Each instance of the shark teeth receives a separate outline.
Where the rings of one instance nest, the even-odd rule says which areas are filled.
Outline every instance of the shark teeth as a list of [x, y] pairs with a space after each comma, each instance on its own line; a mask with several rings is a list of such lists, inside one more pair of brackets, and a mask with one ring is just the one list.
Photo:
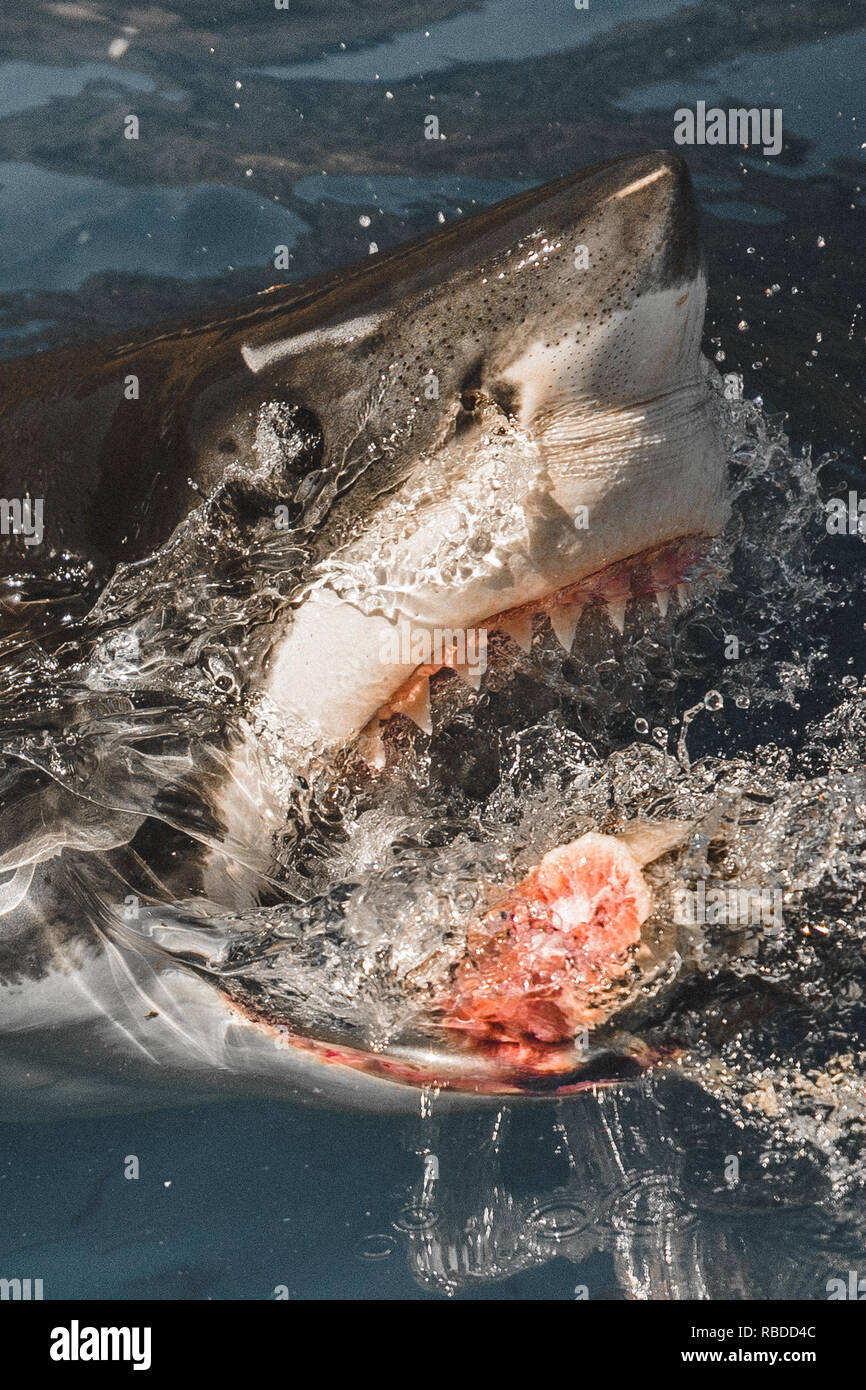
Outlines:
[[558, 640], [566, 652], [570, 652], [575, 632], [582, 610], [581, 606], [568, 604], [555, 607], [548, 614], [551, 627]]
[[528, 614], [516, 614], [504, 620], [497, 620], [497, 627], [502, 631], [526, 653], [530, 652], [532, 645], [533, 633], [532, 616]]
[[375, 719], [359, 737], [358, 744], [358, 752], [371, 770], [380, 771], [385, 767], [387, 759], [385, 746], [381, 731], [381, 723], [379, 719]]
[[480, 687], [481, 683], [482, 675], [478, 668], [463, 664], [450, 667], [462, 681], [477, 691]]
[[685, 607], [692, 595], [692, 585], [687, 582], [677, 584], [677, 596], [680, 607]]
[[390, 712], [403, 714], [413, 722], [426, 734], [432, 734], [432, 721], [429, 677], [424, 677], [412, 684], [411, 688], [406, 695], [391, 705]]
[[667, 590], [656, 592], [655, 598], [661, 617], [665, 619], [669, 606], [669, 600], [670, 596]]
[[624, 600], [615, 600], [604, 603], [608, 616], [611, 623], [622, 636], [625, 624], [626, 604]]

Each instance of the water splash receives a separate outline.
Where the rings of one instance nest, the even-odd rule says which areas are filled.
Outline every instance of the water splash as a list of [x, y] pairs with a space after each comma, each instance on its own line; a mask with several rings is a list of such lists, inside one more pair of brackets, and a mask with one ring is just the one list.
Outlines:
[[[94, 607], [86, 608], [88, 575], [61, 568], [47, 594], [16, 580], [24, 614], [2, 646], [2, 886], [32, 860], [58, 854], [87, 888], [101, 931], [142, 934], [226, 980], [239, 979], [303, 1027], [348, 1026], [370, 1048], [381, 1050], [419, 1024], [431, 979], [461, 956], [468, 921], [550, 849], [590, 829], [614, 830], [635, 818], [686, 820], [693, 828], [689, 844], [656, 881], [658, 960], [624, 999], [619, 1032], [676, 1048], [680, 1068], [739, 1116], [794, 1152], [806, 1144], [823, 1154], [838, 1192], [862, 1178], [864, 851], [866, 723], [862, 687], [839, 636], [839, 617], [863, 580], [840, 578], [823, 529], [819, 462], [791, 452], [780, 424], [748, 401], [725, 402], [733, 517], [689, 594], [662, 618], [646, 601], [631, 604], [622, 635], [590, 607], [568, 652], [546, 627], [526, 655], [494, 650], [482, 690], [468, 693], [449, 672], [434, 679], [432, 740], [398, 718], [389, 728], [387, 770], [376, 779], [349, 753], [315, 767], [301, 784], [271, 738], [259, 742], [263, 826], [280, 829], [282, 867], [265, 883], [265, 906], [241, 914], [196, 898], [187, 868], [206, 847], [243, 866], [252, 846], [227, 840], [209, 812], [208, 785], [226, 772], [228, 738], [252, 718], [249, 681], [276, 618], [297, 592], [308, 553], [303, 531], [251, 531], [241, 521], [251, 488], [268, 498], [273, 410], [261, 424], [261, 468], [201, 504], [169, 546], [144, 563], [120, 570]], [[699, 884], [706, 893], [751, 887], [781, 894], [783, 930], [755, 921], [671, 925], [675, 891]], [[132, 896], [142, 909], [131, 923], [122, 910]], [[292, 422], [280, 421], [282, 462]]]

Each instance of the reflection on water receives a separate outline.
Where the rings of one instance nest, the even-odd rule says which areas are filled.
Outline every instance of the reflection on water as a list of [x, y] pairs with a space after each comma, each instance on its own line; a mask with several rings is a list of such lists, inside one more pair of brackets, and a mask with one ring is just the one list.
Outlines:
[[[865, 1232], [857, 1200], [827, 1205], [825, 1184], [809, 1153], [783, 1164], [682, 1085], [670, 1082], [563, 1102], [448, 1119], [407, 1121], [238, 1104], [194, 1112], [69, 1122], [56, 1146], [53, 1128], [16, 1126], [4, 1133], [5, 1255], [45, 1273], [46, 1297], [269, 1298], [283, 1285], [292, 1298], [506, 1297], [534, 1299], [826, 1297], [828, 1280], [858, 1266]], [[140, 1159], [139, 1179], [124, 1179], [124, 1160], [133, 1153]]]
[[[794, 8], [780, 0], [733, 9], [625, 0], [580, 10], [556, 0], [540, 7], [504, 0], [489, 5], [390, 3], [332, 6], [309, 0], [271, 17], [241, 0], [221, 8], [219, 25], [206, 26], [192, 3], [129, 13], [123, 3], [65, 12], [60, 25], [49, 6], [11, 0], [3, 14], [4, 108], [0, 108], [0, 157], [7, 170], [0, 225], [12, 252], [0, 289], [0, 349], [10, 353], [206, 312], [279, 280], [297, 280], [389, 247], [470, 211], [475, 203], [628, 150], [672, 146], [673, 109], [685, 100], [768, 102], [783, 107], [785, 145], [775, 161], [749, 149], [695, 147], [686, 154], [707, 200], [711, 336], [721, 339], [729, 367], [743, 372], [747, 390], [792, 413], [796, 437], [822, 446], [858, 443], [866, 422], [851, 314], [862, 280], [864, 136], [860, 106], [864, 0]], [[130, 109], [142, 123], [137, 143], [121, 138]], [[290, 246], [289, 268], [274, 272], [276, 245]], [[35, 166], [33, 205], [16, 189]], [[425, 119], [439, 118], [441, 140], [424, 139]]]
[[[486, 63], [497, 59], [530, 58], [579, 46], [633, 18], [634, 8], [631, 0], [606, 0], [605, 5], [580, 7], [557, 0], [535, 0], [530, 9], [522, 0], [492, 0], [476, 9], [408, 33], [397, 35], [386, 43], [352, 53], [346, 45], [314, 62], [262, 68], [265, 74], [287, 79], [311, 78], [329, 81], [398, 81], [423, 76], [466, 62]], [[640, 6], [643, 18], [672, 13], [681, 7], [681, 0], [648, 0]]]
[[[862, 159], [866, 130], [860, 75], [866, 65], [866, 34], [856, 33], [804, 44], [783, 52], [739, 56], [723, 64], [712, 66], [685, 81], [672, 80], [637, 89], [618, 103], [637, 115], [654, 109], [667, 111], [702, 100], [709, 105], [782, 108], [786, 130], [806, 136], [811, 143], [803, 161], [793, 169], [779, 163], [775, 172], [788, 176], [802, 177], [822, 172], [838, 160]], [[820, 66], [821, 84], [810, 81], [810, 73]]]
[[[262, 245], [294, 245], [307, 226], [297, 214], [246, 189], [204, 184], [175, 188], [128, 188], [86, 176], [59, 173], [26, 163], [4, 163], [0, 165], [0, 181], [7, 218], [0, 227], [0, 247], [6, 290], [77, 290], [92, 275], [110, 268], [113, 272], [190, 279], [260, 262]], [[45, 243], [46, 228], [50, 229], [51, 240]]]
[[0, 65], [0, 117], [45, 105], [55, 98], [77, 95], [90, 83], [126, 88], [132, 91], [153, 91], [155, 85], [152, 80], [140, 74], [107, 64], [86, 63], [67, 68], [43, 66], [28, 62], [7, 62]]

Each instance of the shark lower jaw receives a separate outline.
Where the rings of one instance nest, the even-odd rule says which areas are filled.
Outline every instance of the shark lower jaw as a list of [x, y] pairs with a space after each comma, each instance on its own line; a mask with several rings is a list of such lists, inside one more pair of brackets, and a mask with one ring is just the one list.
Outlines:
[[[668, 961], [668, 945], [656, 946], [640, 930], [627, 953], [598, 956], [592, 969], [601, 969], [600, 1003], [594, 991], [574, 1001], [571, 1016], [547, 1029], [544, 1003], [541, 1021], [490, 1014], [488, 993], [442, 986], [429, 1007], [422, 1005], [418, 1030], [375, 1046], [342, 1030], [307, 1033], [274, 1001], [249, 988], [242, 978], [222, 986], [225, 1000], [262, 1038], [323, 1068], [322, 1092], [329, 1093], [326, 1069], [354, 1075], [367, 1092], [397, 1087], [441, 1090], [468, 1097], [550, 1097], [625, 1082], [671, 1060], [676, 1046], [650, 1045], [630, 1033], [626, 1022], [644, 980], [654, 978]], [[709, 554], [713, 536], [694, 532], [612, 562], [532, 602], [489, 615], [483, 627], [502, 634], [515, 648], [530, 651], [534, 630], [546, 621], [565, 648], [570, 649], [582, 614], [591, 607], [607, 613], [613, 629], [622, 634], [630, 604], [654, 603], [663, 617], [674, 594], [677, 605], [688, 601], [689, 585], [716, 573]], [[430, 682], [441, 672], [466, 673], [458, 653], [446, 652], [442, 661], [420, 665], [335, 760], [333, 774], [376, 778], [388, 760], [385, 743], [387, 722], [401, 715], [431, 733]], [[515, 974], [508, 967], [506, 997]], [[469, 956], [470, 976], [476, 966]]]
[[244, 1027], [253, 1027], [273, 1045], [304, 1056], [323, 1067], [323, 1077], [328, 1069], [341, 1069], [393, 1090], [445, 1092], [468, 1097], [550, 1098], [626, 1083], [675, 1058], [676, 1047], [648, 1046], [635, 1037], [613, 1037], [610, 1044], [587, 1048], [573, 1042], [547, 1044], [527, 1038], [518, 1042], [471, 1045], [449, 1037], [445, 1045], [440, 1034], [378, 1049], [355, 1045], [341, 1038], [316, 1036], [297, 1030], [290, 1022], [237, 989], [224, 992], [223, 1002]]
[[645, 1042], [628, 1031], [627, 1022], [647, 983], [658, 981], [677, 964], [675, 934], [655, 910], [654, 890], [642, 871], [646, 865], [678, 849], [691, 831], [686, 822], [634, 822], [614, 835], [589, 832], [548, 852], [519, 883], [465, 923], [465, 930], [448, 932], [449, 944], [388, 983], [403, 997], [389, 1005], [391, 1020], [379, 1038], [371, 1037], [369, 1016], [324, 1026], [313, 1033], [293, 1022], [276, 960], [263, 977], [238, 972], [221, 983], [222, 998], [262, 1040], [301, 1055], [306, 1061], [363, 1075], [368, 1081], [482, 1096], [550, 1096], [626, 1081], [674, 1057], [676, 1045]]

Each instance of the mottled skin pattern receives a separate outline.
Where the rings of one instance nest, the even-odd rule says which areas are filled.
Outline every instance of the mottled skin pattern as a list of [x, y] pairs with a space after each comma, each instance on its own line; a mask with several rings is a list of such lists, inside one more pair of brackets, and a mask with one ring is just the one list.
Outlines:
[[[454, 423], [464, 389], [481, 387], [495, 396], [502, 367], [513, 354], [514, 334], [529, 338], [536, 327], [553, 339], [573, 321], [574, 273], [570, 258], [540, 286], [511, 278], [501, 289], [495, 277], [515, 246], [542, 226], [548, 237], [588, 246], [593, 271], [586, 311], [587, 331], [646, 292], [691, 278], [700, 263], [694, 209], [684, 164], [670, 156], [648, 155], [582, 172], [508, 200], [426, 240], [301, 288], [282, 286], [240, 307], [232, 319], [167, 331], [142, 343], [98, 345], [89, 354], [74, 350], [0, 364], [0, 495], [45, 498], [45, 556], [54, 548], [68, 550], [106, 569], [152, 552], [201, 499], [188, 480], [206, 493], [218, 486], [229, 461], [251, 458], [258, 407], [268, 399], [311, 411], [325, 435], [321, 454], [303, 479], [287, 478], [287, 498], [322, 489], [328, 499], [363, 469], [365, 479], [325, 525], [317, 515], [317, 549], [326, 554], [346, 529]], [[378, 320], [374, 329], [338, 351], [327, 341], [252, 374], [240, 353], [361, 316]], [[615, 406], [624, 396], [613, 363], [599, 362], [598, 399]], [[662, 167], [664, 174], [634, 198], [611, 198], [625, 174], [635, 182]], [[0, 573], [21, 567], [21, 542], [0, 536]], [[411, 440], [392, 454], [381, 447], [391, 428], [411, 421]], [[439, 399], [429, 401], [421, 388], [430, 369], [439, 377]], [[124, 382], [130, 374], [139, 378], [139, 400], [125, 399]]]

